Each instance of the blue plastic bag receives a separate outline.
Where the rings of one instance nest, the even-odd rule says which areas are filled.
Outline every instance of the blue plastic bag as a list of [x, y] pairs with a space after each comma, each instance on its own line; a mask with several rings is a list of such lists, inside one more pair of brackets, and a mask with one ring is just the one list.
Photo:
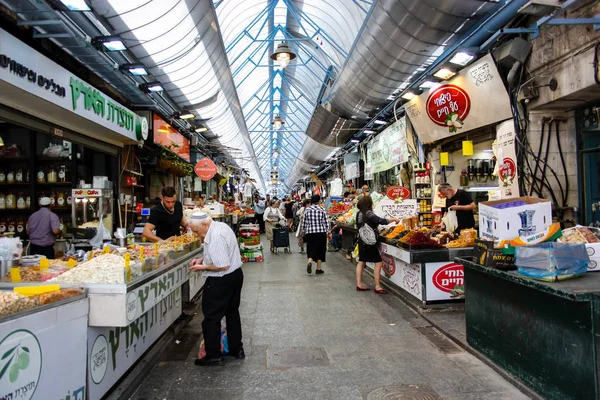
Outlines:
[[561, 243], [553, 242], [548, 242], [530, 246], [516, 247], [515, 262], [519, 273], [530, 278], [552, 282], [568, 279], [581, 275], [587, 272], [588, 265], [590, 261], [584, 244]]

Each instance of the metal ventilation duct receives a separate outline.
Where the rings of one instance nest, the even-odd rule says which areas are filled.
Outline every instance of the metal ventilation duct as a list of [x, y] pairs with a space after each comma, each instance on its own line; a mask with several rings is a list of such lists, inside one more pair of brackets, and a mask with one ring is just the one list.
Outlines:
[[350, 138], [356, 133], [359, 128], [359, 124], [353, 121], [341, 118], [332, 113], [322, 106], [317, 106], [308, 127], [306, 140], [290, 173], [285, 182], [288, 187], [293, 187], [297, 180], [312, 172], [315, 167], [319, 165], [325, 160], [338, 148], [346, 144]]
[[333, 112], [347, 118], [354, 115], [360, 120], [367, 120], [371, 111], [388, 103], [391, 95], [399, 90], [422, 67], [432, 63], [449, 46], [461, 38], [482, 16], [499, 8], [501, 3], [486, 2], [479, 0], [379, 0], [374, 7], [363, 31], [331, 91], [329, 99]]

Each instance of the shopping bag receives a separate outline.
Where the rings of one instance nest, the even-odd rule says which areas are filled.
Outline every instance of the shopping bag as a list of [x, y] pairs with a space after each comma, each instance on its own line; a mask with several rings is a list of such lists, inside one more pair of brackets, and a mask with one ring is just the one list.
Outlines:
[[542, 280], [552, 282], [568, 279], [579, 276], [586, 273], [590, 261], [585, 244], [562, 243], [552, 242], [546, 242], [531, 246], [516, 247], [515, 252], [515, 263], [519, 273], [534, 279]]
[[90, 244], [93, 248], [98, 249], [102, 248], [105, 239], [110, 239], [110, 233], [106, 228], [103, 223], [103, 216], [101, 216], [100, 219], [98, 226], [96, 235], [91, 239], [90, 240]]
[[[223, 355], [228, 354], [229, 350], [228, 348], [227, 333], [226, 328], [221, 328], [221, 352]], [[202, 339], [201, 344], [198, 355], [198, 359], [200, 359], [206, 357], [206, 352], [204, 339]]]
[[358, 244], [357, 244], [354, 249], [354, 250], [352, 254], [355, 259], [358, 259], [359, 253], [359, 248]]
[[452, 210], [449, 210], [446, 214], [442, 220], [445, 226], [447, 231], [451, 233], [454, 233], [458, 226], [458, 222], [457, 218], [456, 211]]

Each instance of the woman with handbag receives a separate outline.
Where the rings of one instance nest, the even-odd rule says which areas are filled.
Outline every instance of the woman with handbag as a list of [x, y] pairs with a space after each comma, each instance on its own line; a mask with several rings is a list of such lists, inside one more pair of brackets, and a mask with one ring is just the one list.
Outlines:
[[372, 211], [374, 207], [373, 201], [369, 195], [364, 195], [358, 202], [358, 206], [359, 212], [357, 216], [357, 226], [359, 230], [359, 261], [356, 268], [357, 291], [366, 291], [371, 290], [363, 284], [362, 279], [363, 270], [367, 262], [375, 263], [374, 270], [375, 288], [375, 292], [379, 294], [387, 294], [388, 292], [381, 287], [380, 278], [381, 269], [383, 262], [377, 246], [378, 238], [378, 225], [387, 225], [392, 222], [400, 222], [397, 218], [384, 219], [379, 217]]
[[273, 252], [273, 228], [281, 221], [286, 219], [279, 208], [279, 200], [271, 200], [270, 204], [264, 212], [263, 216], [265, 223], [265, 227], [267, 238], [270, 242], [270, 248]]

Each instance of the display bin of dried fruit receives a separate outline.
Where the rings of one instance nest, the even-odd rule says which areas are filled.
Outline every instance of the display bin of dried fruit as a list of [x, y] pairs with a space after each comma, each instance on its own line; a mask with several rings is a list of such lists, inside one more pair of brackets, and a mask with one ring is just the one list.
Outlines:
[[[88, 299], [85, 289], [73, 290], [62, 290], [31, 297], [19, 295], [5, 284], [0, 290], [0, 385], [4, 398], [61, 398], [67, 393], [71, 393], [72, 398], [84, 398], [87, 385], [87, 345]], [[24, 285], [14, 284], [20, 287]]]

